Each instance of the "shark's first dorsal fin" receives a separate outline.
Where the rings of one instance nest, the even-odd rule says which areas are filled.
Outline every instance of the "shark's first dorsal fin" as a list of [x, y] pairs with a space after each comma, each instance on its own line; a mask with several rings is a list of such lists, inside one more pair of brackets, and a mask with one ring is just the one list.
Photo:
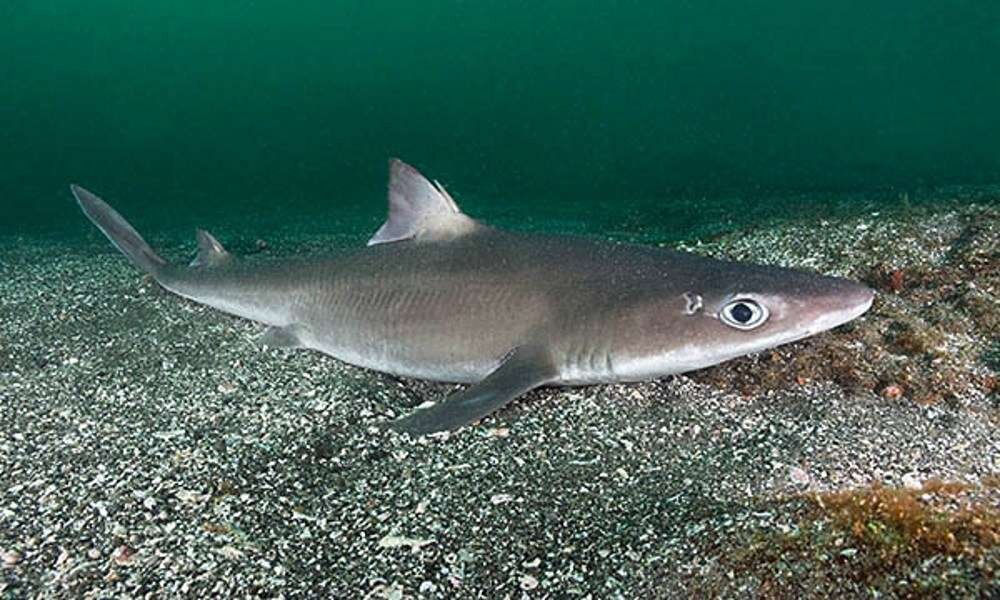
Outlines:
[[390, 164], [390, 175], [388, 195], [389, 213], [387, 220], [367, 243], [371, 245], [406, 240], [444, 240], [467, 234], [482, 226], [462, 212], [452, 198], [438, 182], [431, 182], [411, 166], [397, 159], [391, 159]]
[[196, 258], [192, 261], [190, 266], [195, 267], [209, 267], [218, 266], [226, 263], [232, 260], [232, 255], [228, 253], [217, 239], [205, 230], [197, 229], [196, 234], [198, 246], [198, 253]]

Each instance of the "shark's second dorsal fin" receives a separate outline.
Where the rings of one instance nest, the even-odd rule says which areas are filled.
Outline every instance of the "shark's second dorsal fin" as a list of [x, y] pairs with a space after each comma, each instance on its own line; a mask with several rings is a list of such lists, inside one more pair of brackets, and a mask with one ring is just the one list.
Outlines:
[[229, 262], [234, 258], [225, 249], [217, 239], [205, 230], [199, 229], [195, 232], [198, 245], [198, 253], [195, 259], [191, 262], [190, 266], [195, 267], [209, 267], [218, 266]]
[[413, 167], [397, 159], [391, 159], [390, 164], [390, 175], [388, 195], [389, 213], [387, 220], [368, 242], [369, 245], [408, 240], [444, 240], [467, 234], [483, 226], [464, 214], [444, 188], [438, 183], [429, 181]]

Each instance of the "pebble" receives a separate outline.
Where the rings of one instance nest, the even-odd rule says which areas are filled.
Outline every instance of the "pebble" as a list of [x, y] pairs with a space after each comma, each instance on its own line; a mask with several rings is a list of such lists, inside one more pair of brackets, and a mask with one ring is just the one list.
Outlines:
[[912, 490], [920, 490], [923, 486], [923, 481], [918, 473], [907, 473], [902, 476], [901, 480], [905, 488]]
[[380, 548], [390, 549], [404, 546], [408, 547], [412, 550], [418, 550], [423, 547], [434, 543], [434, 539], [424, 539], [393, 535], [386, 535], [380, 540], [378, 544]]
[[126, 545], [121, 545], [116, 550], [112, 557], [114, 564], [121, 566], [129, 566], [135, 563], [137, 553], [134, 549]]
[[886, 398], [894, 400], [900, 398], [904, 392], [902, 388], [898, 385], [894, 384], [890, 384], [883, 388], [881, 395]]
[[811, 480], [810, 474], [803, 469], [796, 466], [791, 466], [789, 469], [789, 477], [792, 482], [797, 485], [804, 486], [809, 484]]
[[533, 590], [537, 588], [539, 584], [538, 578], [528, 574], [524, 574], [526, 575], [521, 576], [519, 581], [520, 583], [520, 588], [525, 591], [529, 591]]

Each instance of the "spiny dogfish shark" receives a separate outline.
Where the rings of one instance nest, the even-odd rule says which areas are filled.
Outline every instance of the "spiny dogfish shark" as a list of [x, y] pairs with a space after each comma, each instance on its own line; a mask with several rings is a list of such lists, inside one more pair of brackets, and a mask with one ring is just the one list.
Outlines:
[[870, 308], [875, 292], [851, 280], [784, 268], [737, 263], [654, 247], [564, 236], [502, 231], [465, 215], [443, 186], [395, 158], [390, 161], [387, 220], [362, 249], [338, 258], [251, 263], [235, 260], [211, 234], [197, 230], [198, 255], [188, 267], [166, 263], [124, 218], [97, 196], [76, 185], [70, 187], [84, 213], [122, 253], [168, 291], [215, 309], [268, 325], [260, 341], [267, 346], [316, 350], [351, 364], [400, 376], [473, 385], [390, 423], [393, 428], [416, 435], [456, 429], [496, 411], [529, 390], [547, 385], [566, 386], [648, 380], [702, 368], [813, 335], [857, 318]]

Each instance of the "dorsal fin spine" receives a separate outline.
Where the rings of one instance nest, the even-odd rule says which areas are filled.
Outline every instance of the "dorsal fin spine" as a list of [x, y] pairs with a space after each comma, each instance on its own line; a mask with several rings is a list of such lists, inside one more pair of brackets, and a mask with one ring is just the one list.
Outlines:
[[221, 265], [232, 260], [232, 256], [213, 235], [203, 229], [199, 229], [195, 232], [198, 245], [198, 253], [196, 257], [192, 262], [190, 266], [195, 267], [209, 267]]

